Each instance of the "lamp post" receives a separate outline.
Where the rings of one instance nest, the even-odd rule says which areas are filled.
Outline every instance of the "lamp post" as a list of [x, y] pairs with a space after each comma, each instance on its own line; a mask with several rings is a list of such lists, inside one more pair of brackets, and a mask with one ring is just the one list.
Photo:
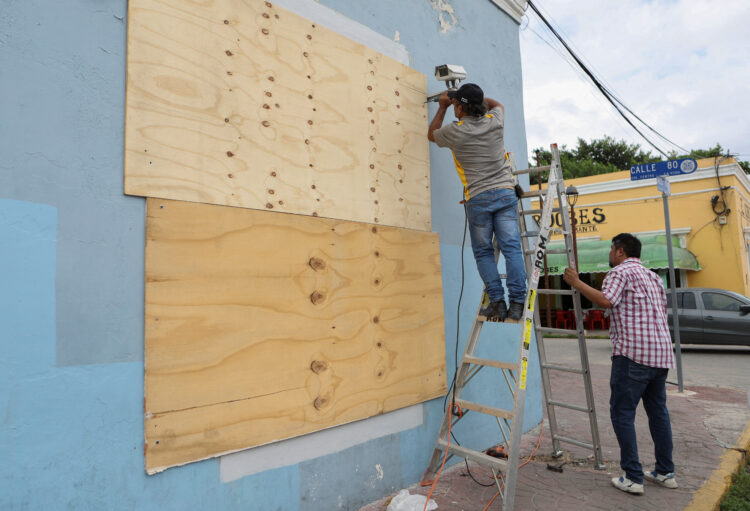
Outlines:
[[578, 191], [575, 186], [569, 185], [566, 189], [566, 198], [570, 208], [570, 217], [574, 251], [574, 256], [576, 271], [579, 270], [577, 246], [576, 227], [576, 219], [574, 211], [574, 207], [578, 199]]

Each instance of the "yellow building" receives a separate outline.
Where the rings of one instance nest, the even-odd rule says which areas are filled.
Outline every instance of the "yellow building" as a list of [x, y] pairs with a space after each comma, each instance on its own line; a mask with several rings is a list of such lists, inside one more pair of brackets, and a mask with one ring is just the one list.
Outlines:
[[[670, 177], [671, 193], [669, 204], [678, 287], [712, 287], [726, 289], [750, 296], [750, 179], [734, 159], [698, 159], [698, 169], [690, 174]], [[592, 284], [599, 284], [608, 269], [609, 240], [620, 232], [629, 232], [638, 236], [644, 244], [642, 259], [646, 265], [658, 271], [666, 279], [666, 239], [662, 196], [656, 187], [656, 178], [631, 182], [629, 170], [614, 173], [567, 180], [565, 186], [574, 185], [580, 194], [574, 208], [579, 251], [579, 266], [581, 273], [588, 273]], [[551, 254], [548, 261], [551, 275], [562, 273], [566, 262]], [[559, 276], [552, 287], [559, 287]], [[554, 221], [560, 226], [560, 217]]]

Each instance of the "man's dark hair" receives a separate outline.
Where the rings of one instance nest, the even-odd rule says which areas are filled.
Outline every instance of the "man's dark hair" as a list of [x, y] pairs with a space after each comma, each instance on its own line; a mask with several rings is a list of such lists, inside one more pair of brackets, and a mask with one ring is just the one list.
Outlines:
[[464, 104], [460, 103], [460, 107], [461, 106], [465, 115], [473, 117], [477, 117], [485, 115], [487, 113], [487, 109], [483, 102], [478, 104], [472, 103]]
[[640, 258], [641, 252], [641, 244], [640, 240], [631, 234], [627, 233], [620, 233], [612, 239], [612, 245], [617, 249], [622, 248], [627, 256], [628, 257]]

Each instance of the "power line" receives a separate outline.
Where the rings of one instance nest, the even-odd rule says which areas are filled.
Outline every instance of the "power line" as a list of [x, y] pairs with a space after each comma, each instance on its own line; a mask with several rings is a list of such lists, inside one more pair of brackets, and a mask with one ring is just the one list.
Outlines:
[[[560, 56], [560, 57], [582, 81], [586, 82], [586, 76], [578, 65], [572, 60], [568, 54], [564, 53], [561, 49], [554, 45], [528, 24], [523, 30], [528, 29], [555, 52]], [[623, 121], [622, 117], [617, 115], [608, 108], [607, 112], [615, 122], [621, 122]], [[596, 99], [602, 99], [607, 102], [606, 96], [600, 95], [596, 95], [593, 90], [588, 90], [589, 94]], [[626, 135], [624, 130], [625, 126], [623, 124], [623, 134]]]
[[686, 153], [690, 152], [669, 139], [645, 122], [626, 105], [613, 93], [594, 75], [552, 25], [539, 10], [532, 0], [528, 0], [528, 4], [541, 20], [565, 48], [574, 60], [605, 98], [617, 111], [623, 118], [645, 141], [666, 158], [669, 156], [653, 141], [643, 133], [625, 113], [623, 109], [629, 113], [649, 130], [665, 141]]

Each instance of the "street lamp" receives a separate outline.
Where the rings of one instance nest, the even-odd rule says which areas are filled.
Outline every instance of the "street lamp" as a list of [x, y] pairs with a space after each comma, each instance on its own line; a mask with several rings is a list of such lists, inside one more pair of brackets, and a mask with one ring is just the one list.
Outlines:
[[578, 271], [578, 255], [577, 248], [576, 225], [576, 219], [574, 211], [574, 207], [577, 202], [579, 194], [575, 186], [569, 185], [566, 189], [566, 198], [570, 208], [570, 217], [574, 251], [574, 256], [576, 271]]

